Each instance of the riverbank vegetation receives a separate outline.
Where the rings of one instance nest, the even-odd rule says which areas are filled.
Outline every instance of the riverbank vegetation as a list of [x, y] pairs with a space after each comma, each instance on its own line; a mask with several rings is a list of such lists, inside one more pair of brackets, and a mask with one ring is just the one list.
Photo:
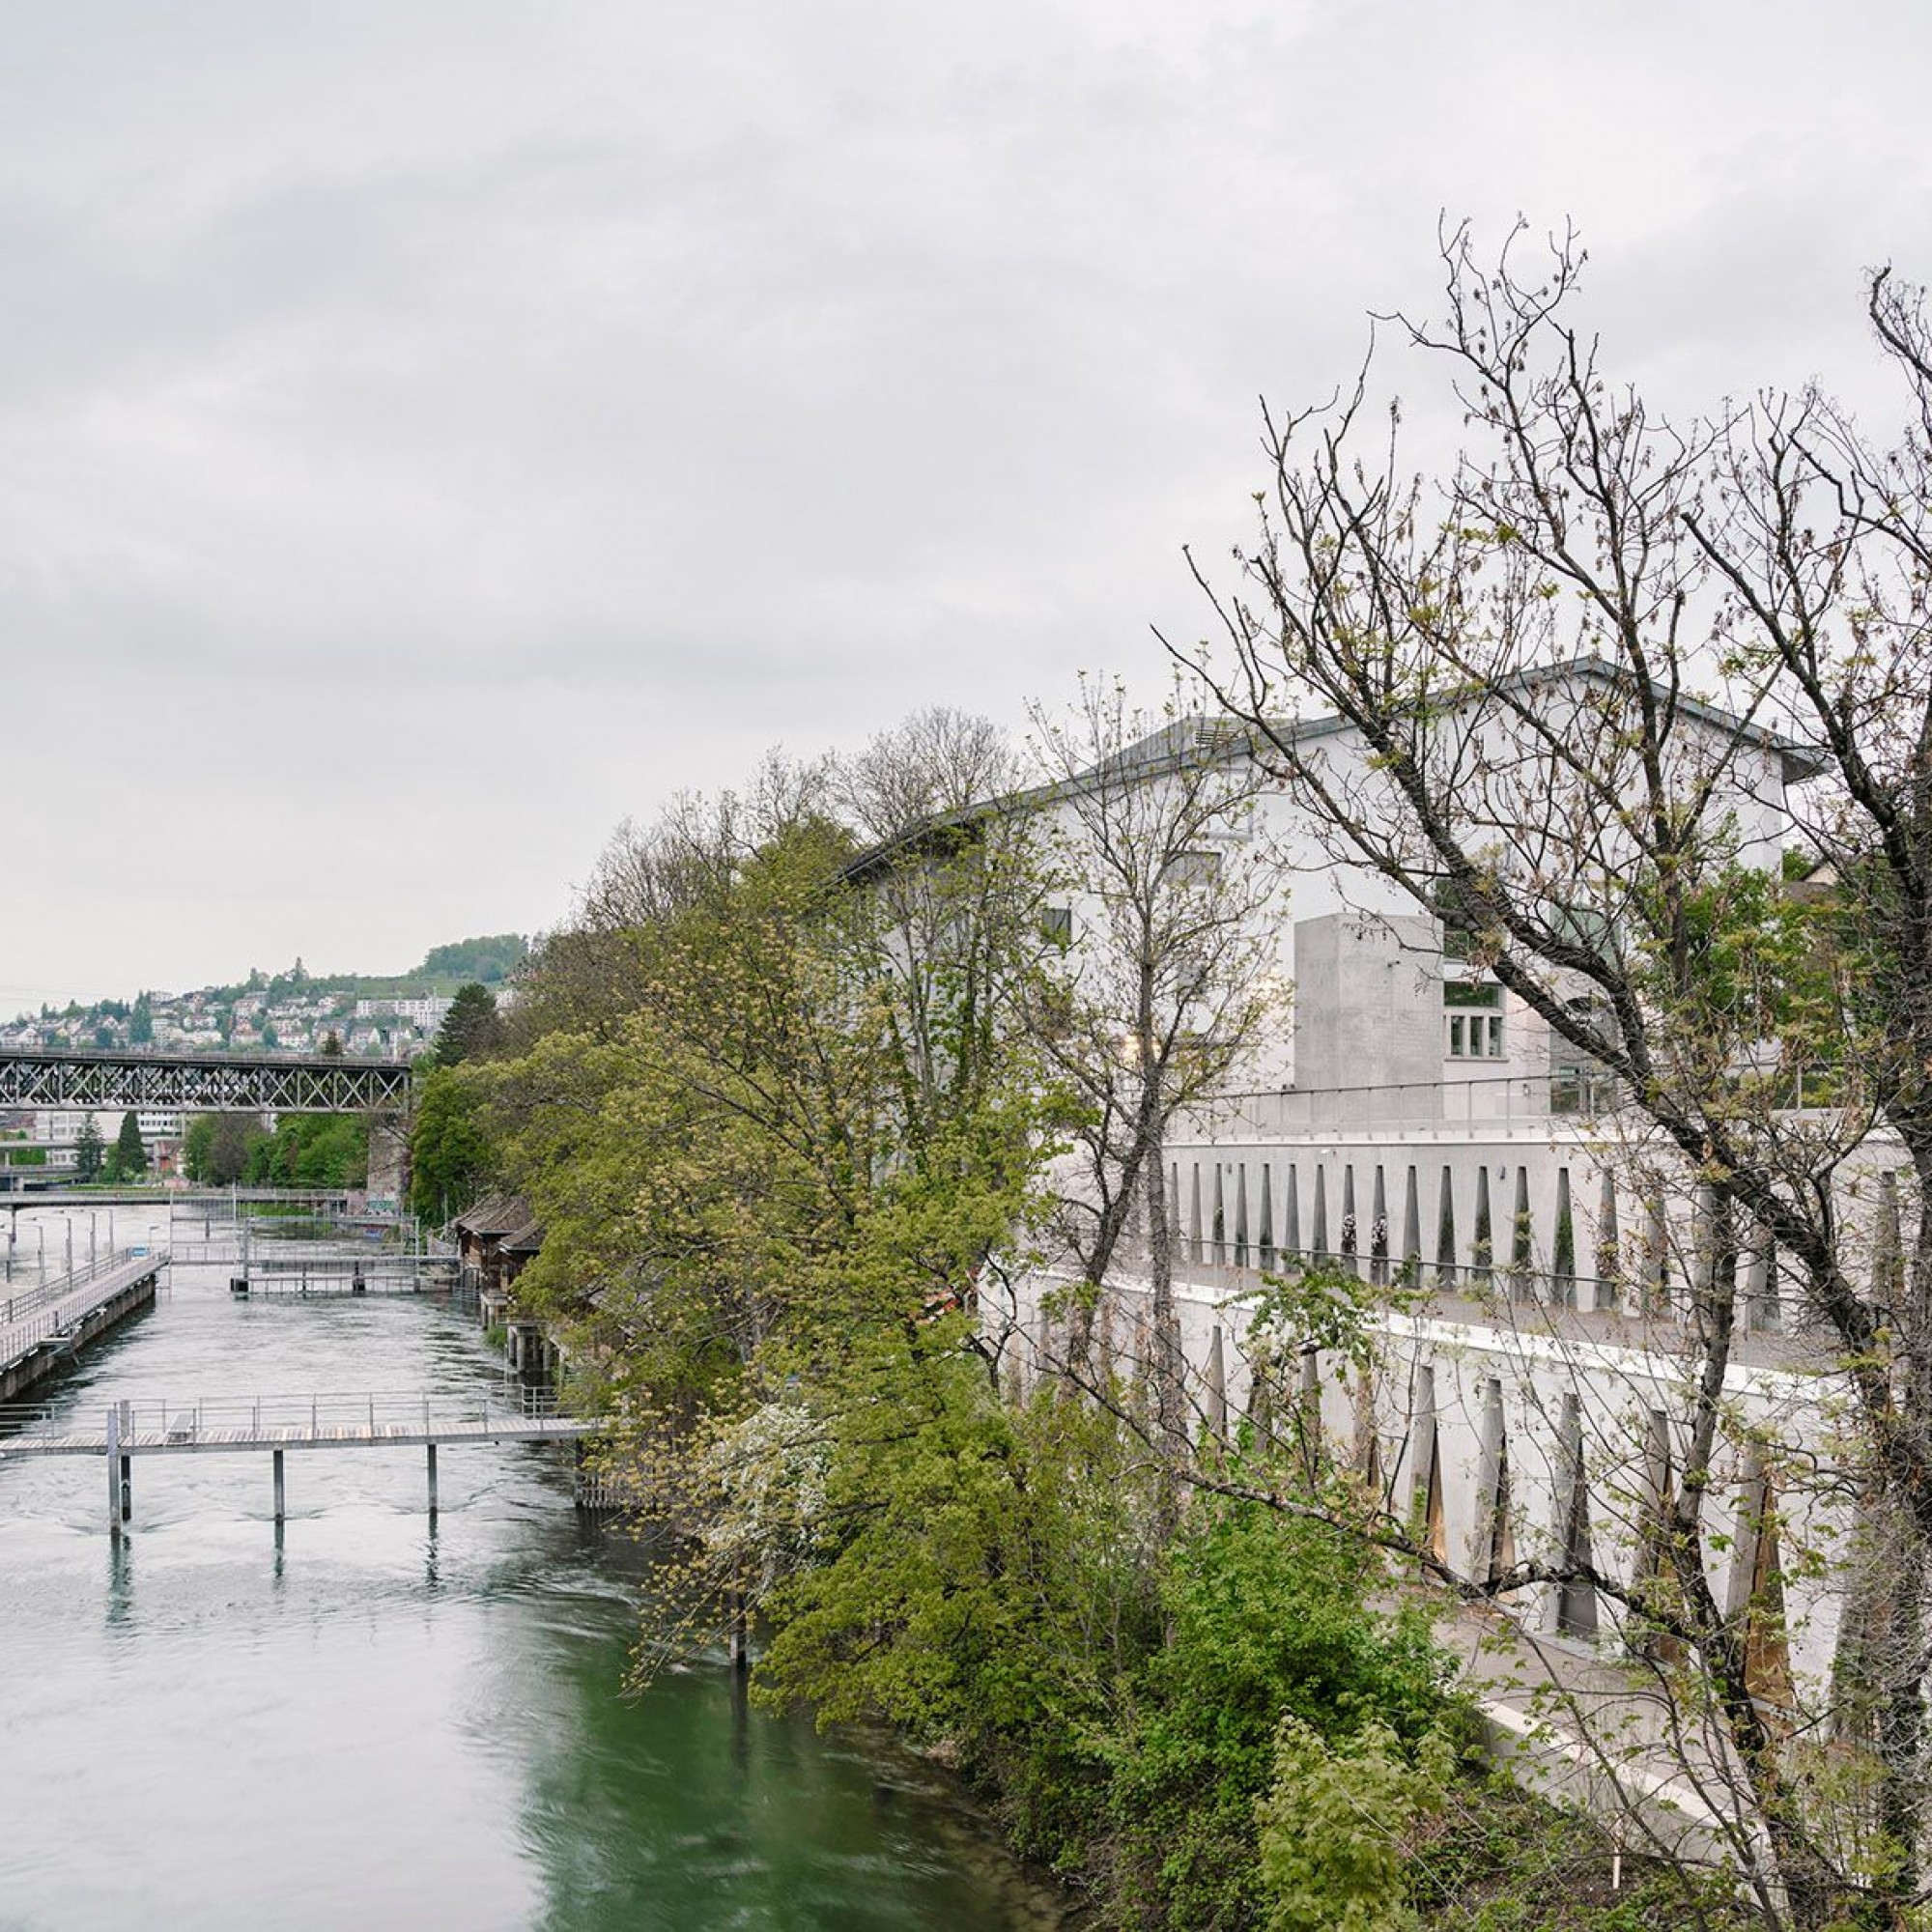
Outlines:
[[359, 1187], [367, 1184], [369, 1125], [362, 1115], [287, 1115], [270, 1132], [250, 1114], [197, 1115], [188, 1123], [183, 1141], [182, 1165], [189, 1179], [203, 1184], [318, 1188]]
[[[1089, 1386], [1021, 1379], [1016, 1336], [1000, 1328], [1001, 1274], [1091, 1214], [1095, 1179], [1121, 1233], [1142, 1210], [1173, 1092], [1199, 1074], [1188, 1004], [1141, 1007], [1168, 1050], [1134, 1058], [1135, 1081], [1071, 1077], [1082, 1035], [1119, 1068], [1121, 1026], [1065, 974], [1066, 881], [1055, 852], [1011, 820], [949, 820], [952, 809], [1011, 781], [1008, 753], [989, 729], [941, 714], [914, 721], [847, 768], [769, 763], [749, 795], [682, 806], [653, 829], [619, 834], [571, 927], [543, 943], [496, 1058], [435, 1070], [416, 1115], [416, 1182], [509, 1184], [532, 1200], [546, 1239], [517, 1287], [626, 1420], [611, 1463], [683, 1551], [639, 1659], [644, 1671], [754, 1615], [764, 1634], [753, 1692], [767, 1704], [895, 1726], [988, 1793], [1015, 1845], [1084, 1891], [1099, 1923], [1125, 1926], [1278, 1927], [1529, 1924], [1514, 1905], [1465, 1710], [1421, 1595], [1405, 1594], [1371, 1542], [1348, 1530], [1349, 1483], [1293, 1413], [1191, 1436], [1103, 1328], [1092, 1333]], [[1149, 907], [1170, 919], [1199, 877], [1154, 859]], [[1522, 1846], [1547, 1828], [1541, 1809], [1514, 1805]], [[1156, 963], [1177, 986], [1191, 983], [1178, 950]], [[1093, 1311], [1074, 1293], [1064, 1313], [1075, 1329]], [[1505, 1916], [1468, 1917], [1467, 1896]]]

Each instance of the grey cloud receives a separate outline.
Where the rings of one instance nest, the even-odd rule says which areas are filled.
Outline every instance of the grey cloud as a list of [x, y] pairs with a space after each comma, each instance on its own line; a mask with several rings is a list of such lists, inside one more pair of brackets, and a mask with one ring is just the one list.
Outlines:
[[[0, 387], [0, 700], [84, 701], [93, 761], [32, 750], [12, 774], [36, 824], [108, 843], [154, 781], [154, 731], [169, 746], [167, 836], [236, 862], [235, 885], [194, 898], [167, 972], [123, 966], [111, 940], [116, 882], [65, 881], [10, 923], [0, 980], [188, 978], [288, 952], [382, 965], [452, 934], [552, 918], [613, 820], [685, 786], [735, 781], [765, 744], [857, 740], [917, 704], [948, 700], [1011, 719], [1083, 665], [1158, 676], [1149, 622], [1190, 636], [1203, 618], [1177, 554], [1186, 541], [1211, 561], [1249, 526], [1258, 391], [1305, 402], [1353, 372], [1368, 308], [1432, 303], [1436, 211], [1580, 221], [1596, 252], [1591, 294], [1614, 362], [1695, 402], [1862, 354], [1853, 298], [1867, 256], [1922, 247], [1923, 163], [1905, 141], [1929, 32], [1916, 8], [1874, 7], [1820, 44], [1799, 6], [1625, 9], [1616, 27], [1503, 6], [1050, 4], [544, 8], [476, 0], [317, 9], [0, 4], [0, 299], [10, 329]], [[1457, 425], [1412, 359], [1391, 358], [1423, 452], [1452, 448]], [[275, 891], [273, 854], [324, 849], [356, 890]]]

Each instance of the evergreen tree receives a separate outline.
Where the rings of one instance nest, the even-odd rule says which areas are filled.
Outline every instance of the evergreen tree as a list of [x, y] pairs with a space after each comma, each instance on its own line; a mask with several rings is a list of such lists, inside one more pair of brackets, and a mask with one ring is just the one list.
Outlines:
[[106, 1162], [106, 1176], [111, 1180], [119, 1181], [132, 1179], [146, 1173], [147, 1161], [145, 1147], [141, 1137], [137, 1115], [131, 1111], [125, 1113], [115, 1144]]
[[486, 1058], [501, 1044], [503, 1030], [494, 995], [482, 983], [472, 981], [459, 988], [433, 1048], [436, 1062], [440, 1066], [454, 1066], [466, 1061]]
[[75, 1143], [78, 1178], [84, 1182], [96, 1179], [100, 1175], [105, 1155], [105, 1144], [95, 1118], [91, 1113], [83, 1122]]

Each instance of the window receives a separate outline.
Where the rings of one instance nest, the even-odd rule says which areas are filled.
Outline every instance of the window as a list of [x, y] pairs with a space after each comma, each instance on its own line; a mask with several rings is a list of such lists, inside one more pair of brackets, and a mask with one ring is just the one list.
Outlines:
[[1222, 855], [1219, 851], [1201, 850], [1177, 853], [1166, 862], [1158, 883], [1170, 890], [1204, 894], [1216, 889], [1220, 878]]
[[1505, 1055], [1501, 987], [1492, 982], [1446, 980], [1443, 985], [1446, 1030], [1446, 1055], [1452, 1059], [1500, 1059]]
[[1048, 905], [1041, 910], [1039, 921], [1042, 937], [1063, 948], [1069, 946], [1072, 938], [1072, 915], [1070, 907]]

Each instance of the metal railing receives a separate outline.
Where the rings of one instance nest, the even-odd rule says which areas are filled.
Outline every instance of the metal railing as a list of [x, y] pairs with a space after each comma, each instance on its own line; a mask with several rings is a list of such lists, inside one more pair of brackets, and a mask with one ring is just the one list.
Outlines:
[[[0, 1327], [10, 1326], [18, 1319], [38, 1309], [67, 1299], [103, 1274], [140, 1258], [130, 1248], [114, 1251], [61, 1276], [0, 1301]], [[156, 1260], [157, 1265], [167, 1258], [164, 1250]]]
[[[1606, 1076], [1541, 1068], [1513, 1074], [1376, 1086], [1282, 1089], [1230, 1093], [1206, 1098], [1189, 1111], [1193, 1123], [1219, 1134], [1254, 1135], [1440, 1127], [1472, 1128], [1580, 1123], [1615, 1110], [1619, 1092]], [[1177, 1122], [1174, 1137], [1179, 1143], [1189, 1138], [1184, 1125]]]
[[513, 1389], [461, 1393], [414, 1391], [321, 1392], [252, 1396], [136, 1397], [98, 1407], [62, 1404], [0, 1405], [0, 1440], [43, 1435], [106, 1437], [105, 1407], [116, 1409], [121, 1441], [153, 1435], [179, 1446], [241, 1432], [257, 1437], [274, 1434], [317, 1440], [362, 1435], [379, 1441], [384, 1435], [416, 1435], [448, 1428], [515, 1423], [560, 1416], [556, 1396], [548, 1390]]

